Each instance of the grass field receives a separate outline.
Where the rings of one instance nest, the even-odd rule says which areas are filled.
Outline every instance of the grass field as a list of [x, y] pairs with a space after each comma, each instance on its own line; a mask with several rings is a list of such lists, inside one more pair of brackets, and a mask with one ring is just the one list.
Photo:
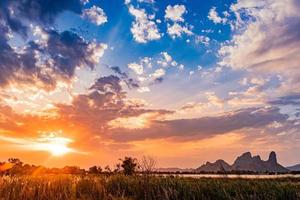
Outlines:
[[42, 175], [40, 176], [4, 176], [0, 177], [0, 200], [7, 200], [74, 200], [94, 200], [135, 199], [139, 200], [143, 199], [152, 200], [156, 199], [165, 200], [222, 199], [263, 199], [267, 200], [278, 199], [287, 200], [300, 199], [300, 179], [271, 179], [266, 180], [244, 179], [231, 179], [219, 178], [221, 179], [205, 178], [198, 179], [190, 178], [168, 177], [150, 177], [134, 176], [114, 175], [110, 176], [98, 175]]

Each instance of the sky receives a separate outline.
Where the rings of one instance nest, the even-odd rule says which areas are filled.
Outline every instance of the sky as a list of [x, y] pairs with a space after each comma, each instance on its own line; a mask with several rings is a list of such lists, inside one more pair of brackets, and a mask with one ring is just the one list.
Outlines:
[[213, 0], [207, 1], [185, 0], [34, 0], [1, 0], [0, 5], [0, 160], [16, 157], [27, 163], [55, 166], [75, 165], [86, 168], [93, 165], [113, 165], [124, 156], [136, 157], [151, 156], [156, 160], [158, 167], [179, 167], [184, 168], [197, 167], [207, 161], [213, 161], [221, 158], [232, 163], [237, 156], [248, 150], [266, 159], [270, 151], [276, 151], [279, 162], [286, 166], [300, 163], [299, 155], [300, 143], [300, 2], [296, 0]]

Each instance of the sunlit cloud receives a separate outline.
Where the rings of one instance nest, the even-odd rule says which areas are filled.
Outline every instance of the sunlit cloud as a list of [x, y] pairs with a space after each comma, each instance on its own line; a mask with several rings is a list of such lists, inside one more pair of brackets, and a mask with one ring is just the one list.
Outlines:
[[69, 145], [73, 143], [74, 142], [72, 139], [56, 135], [59, 133], [60, 134], [63, 132], [59, 131], [58, 132], [42, 133], [41, 137], [33, 138], [9, 137], [9, 136], [0, 135], [0, 140], [1, 140], [10, 144], [16, 148], [17, 148], [28, 151], [43, 151], [48, 152], [53, 156], [62, 156], [69, 153], [83, 153], [69, 146]]

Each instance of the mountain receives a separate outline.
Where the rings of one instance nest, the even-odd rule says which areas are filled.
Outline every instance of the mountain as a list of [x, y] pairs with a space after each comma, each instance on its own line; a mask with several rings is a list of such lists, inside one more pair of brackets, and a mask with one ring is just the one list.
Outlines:
[[282, 165], [278, 164], [276, 154], [275, 152], [271, 152], [268, 160], [264, 161], [259, 157], [261, 156], [254, 156], [253, 158], [250, 152], [246, 152], [237, 158], [232, 166], [232, 170], [240, 171], [244, 171], [263, 172], [267, 172], [265, 171], [272, 172], [286, 172], [289, 170], [285, 168]]
[[223, 160], [217, 160], [216, 162], [212, 163], [208, 162], [200, 167], [196, 169], [196, 171], [203, 172], [210, 172], [227, 171], [231, 171], [231, 166]]
[[278, 163], [276, 153], [272, 151], [269, 156], [268, 160], [265, 161], [261, 159], [259, 155], [255, 156], [252, 157], [251, 153], [249, 152], [244, 153], [240, 156], [234, 161], [233, 165], [229, 165], [229, 164], [222, 160], [217, 160], [216, 162], [212, 163], [208, 162], [195, 170], [198, 172], [202, 171], [203, 172], [234, 171], [242, 171], [263, 172], [288, 172], [289, 170]]
[[291, 171], [300, 171], [300, 164], [296, 165], [288, 167], [286, 168], [289, 169]]

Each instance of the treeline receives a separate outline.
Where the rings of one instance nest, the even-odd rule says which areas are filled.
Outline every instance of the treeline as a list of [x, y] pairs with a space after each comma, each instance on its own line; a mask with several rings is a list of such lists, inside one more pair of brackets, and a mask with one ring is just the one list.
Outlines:
[[44, 166], [39, 166], [35, 165], [25, 164], [18, 158], [10, 158], [5, 162], [0, 162], [0, 175], [27, 175], [50, 174], [75, 174], [79, 175], [90, 174], [104, 174], [109, 175], [122, 173], [126, 175], [132, 175], [136, 173], [140, 173], [149, 174], [154, 171], [156, 162], [153, 158], [144, 156], [140, 161], [135, 158], [129, 157], [122, 158], [124, 159], [119, 159], [119, 163], [117, 163], [112, 169], [109, 165], [102, 168], [101, 166], [92, 166], [88, 169], [83, 169], [77, 166], [66, 166], [62, 168], [48, 168]]
[[102, 174], [106, 175], [121, 174], [130, 175], [137, 174], [159, 174], [164, 175], [197, 174], [204, 174], [231, 175], [229, 174], [241, 175], [245, 174], [250, 175], [258, 175], [262, 174], [266, 175], [285, 174], [300, 174], [300, 171], [291, 171], [287, 173], [261, 172], [260, 173], [251, 171], [220, 171], [216, 172], [198, 171], [172, 171], [168, 172], [164, 171], [158, 171], [155, 169], [156, 163], [154, 159], [150, 157], [144, 157], [140, 160], [130, 157], [126, 157], [118, 160], [120, 161], [113, 167], [107, 166], [103, 167], [99, 166], [92, 166], [88, 169], [83, 169], [77, 166], [66, 166], [62, 168], [48, 168], [44, 166], [39, 166], [35, 165], [25, 164], [19, 159], [15, 158], [11, 158], [4, 162], [0, 162], [0, 175], [27, 175], [50, 174], [75, 174], [79, 175], [90, 174]]

